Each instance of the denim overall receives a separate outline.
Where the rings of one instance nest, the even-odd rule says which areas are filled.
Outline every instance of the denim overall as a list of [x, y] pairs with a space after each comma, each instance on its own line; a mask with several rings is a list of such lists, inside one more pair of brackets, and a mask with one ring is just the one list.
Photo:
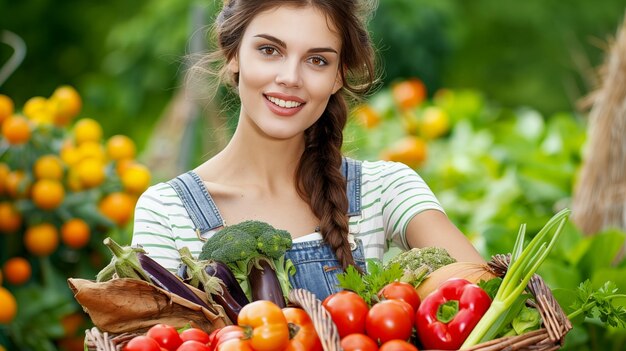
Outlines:
[[[296, 268], [296, 274], [290, 277], [290, 282], [294, 288], [304, 288], [315, 294], [318, 299], [322, 300], [330, 294], [339, 291], [337, 275], [343, 272], [339, 263], [332, 249], [322, 240], [313, 240], [293, 243], [292, 248], [286, 252], [286, 258], [290, 259]], [[176, 191], [196, 228], [201, 234], [222, 227], [223, 221], [215, 203], [198, 175], [191, 170], [168, 182]], [[344, 157], [341, 168], [342, 172], [347, 181], [347, 194], [349, 202], [348, 217], [361, 215], [361, 162]], [[365, 264], [363, 243], [357, 238], [351, 245], [353, 257], [356, 263], [365, 271]], [[349, 233], [353, 235], [357, 233]]]

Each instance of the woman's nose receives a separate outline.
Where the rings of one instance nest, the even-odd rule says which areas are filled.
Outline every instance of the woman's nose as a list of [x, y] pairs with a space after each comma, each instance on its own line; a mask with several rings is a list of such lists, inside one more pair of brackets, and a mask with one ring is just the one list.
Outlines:
[[296, 60], [290, 60], [288, 58], [280, 68], [276, 75], [276, 83], [280, 85], [292, 87], [300, 87], [302, 84], [302, 79], [301, 75], [299, 62]]

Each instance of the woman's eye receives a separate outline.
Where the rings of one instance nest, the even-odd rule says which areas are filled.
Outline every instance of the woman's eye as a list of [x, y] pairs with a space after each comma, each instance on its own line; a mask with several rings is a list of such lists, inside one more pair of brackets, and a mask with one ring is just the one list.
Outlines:
[[319, 66], [323, 66], [327, 64], [328, 63], [323, 57], [315, 56], [316, 57], [312, 57], [308, 60], [314, 65]]
[[264, 46], [259, 49], [261, 52], [263, 54], [267, 56], [272, 56], [277, 54], [277, 50], [273, 47], [269, 46]]

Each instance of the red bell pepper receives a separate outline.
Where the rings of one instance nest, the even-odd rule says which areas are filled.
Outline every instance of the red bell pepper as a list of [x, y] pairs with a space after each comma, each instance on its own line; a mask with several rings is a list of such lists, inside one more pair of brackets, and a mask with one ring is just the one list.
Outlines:
[[423, 300], [416, 313], [416, 325], [418, 337], [425, 349], [458, 350], [478, 322], [490, 306], [491, 300], [487, 293], [477, 285], [461, 278], [452, 278], [443, 283]]

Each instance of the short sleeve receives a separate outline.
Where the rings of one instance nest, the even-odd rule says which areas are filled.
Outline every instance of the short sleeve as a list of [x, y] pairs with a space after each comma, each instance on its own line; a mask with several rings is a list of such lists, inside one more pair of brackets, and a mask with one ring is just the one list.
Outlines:
[[167, 205], [164, 196], [164, 192], [169, 185], [164, 183], [160, 183], [149, 188], [140, 196], [135, 207], [133, 234], [131, 245], [141, 245], [150, 257], [166, 268], [171, 271], [175, 271], [179, 264], [180, 258], [172, 232], [172, 229], [169, 218]]
[[437, 210], [444, 212], [442, 207], [430, 188], [418, 173], [414, 170], [402, 163], [394, 162], [387, 162], [386, 173], [383, 177], [382, 195], [383, 220], [385, 232], [388, 240], [392, 240], [396, 245], [406, 250], [409, 246], [406, 239], [406, 229], [411, 219], [416, 215], [426, 210]]

